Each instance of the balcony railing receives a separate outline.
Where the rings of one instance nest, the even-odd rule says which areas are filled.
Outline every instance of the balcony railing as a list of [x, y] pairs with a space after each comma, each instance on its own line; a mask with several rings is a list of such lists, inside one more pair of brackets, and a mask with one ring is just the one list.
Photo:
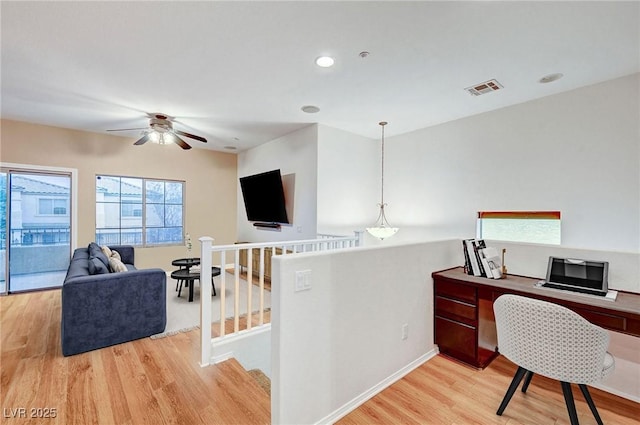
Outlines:
[[[68, 245], [70, 242], [70, 228], [43, 228], [33, 228], [11, 229], [10, 234], [10, 238], [12, 246], [55, 245]], [[6, 242], [5, 235], [3, 232], [0, 239], [0, 249], [6, 249]]]

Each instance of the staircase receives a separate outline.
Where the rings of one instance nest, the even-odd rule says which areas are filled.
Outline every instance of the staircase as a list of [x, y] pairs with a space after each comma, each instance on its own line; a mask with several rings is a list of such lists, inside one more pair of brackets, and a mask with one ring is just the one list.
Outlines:
[[271, 383], [270, 378], [259, 369], [252, 369], [247, 372], [270, 397], [271, 391]]
[[[264, 382], [264, 378], [269, 379], [265, 376], [258, 376], [263, 374], [256, 372], [246, 371], [236, 359], [232, 358], [215, 365], [220, 374], [220, 380], [230, 398], [236, 401], [240, 405], [250, 405], [254, 415], [258, 414], [260, 418], [256, 417], [257, 423], [264, 423], [264, 418], [270, 418], [271, 412], [271, 404], [270, 391], [266, 390], [258, 381], [258, 378]], [[237, 413], [239, 417], [246, 417], [247, 411]]]

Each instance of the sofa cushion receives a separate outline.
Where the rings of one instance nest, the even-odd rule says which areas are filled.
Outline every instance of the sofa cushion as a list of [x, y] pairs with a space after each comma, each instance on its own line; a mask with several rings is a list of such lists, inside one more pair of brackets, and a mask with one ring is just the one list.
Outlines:
[[89, 274], [93, 275], [100, 274], [104, 274], [109, 273], [109, 269], [106, 265], [105, 267], [104, 263], [98, 258], [93, 257], [88, 260], [88, 264]]
[[109, 265], [109, 260], [107, 256], [106, 256], [99, 245], [94, 242], [91, 242], [88, 247], [89, 253], [89, 259], [98, 258], [104, 265], [107, 269], [108, 271]]
[[128, 271], [128, 270], [125, 264], [120, 260], [114, 256], [112, 256], [109, 260], [110, 267], [110, 271], [113, 272], [124, 272]]
[[65, 281], [76, 277], [86, 276], [90, 274], [88, 267], [88, 259], [76, 259], [74, 258], [71, 262], [68, 269], [65, 279]]

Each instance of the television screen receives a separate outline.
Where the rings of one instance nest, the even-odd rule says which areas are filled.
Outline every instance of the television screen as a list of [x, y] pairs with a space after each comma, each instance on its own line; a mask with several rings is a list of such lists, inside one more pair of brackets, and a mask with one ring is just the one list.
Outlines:
[[249, 221], [277, 223], [289, 223], [285, 206], [285, 199], [280, 170], [278, 169], [262, 173], [240, 178], [240, 183], [246, 211], [247, 217]]

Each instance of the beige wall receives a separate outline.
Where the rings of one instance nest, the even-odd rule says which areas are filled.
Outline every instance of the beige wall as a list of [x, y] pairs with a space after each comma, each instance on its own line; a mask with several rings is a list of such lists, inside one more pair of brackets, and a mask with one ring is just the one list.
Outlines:
[[[78, 233], [76, 237], [78, 246], [84, 246], [95, 239], [95, 175], [100, 174], [109, 174], [125, 176], [182, 180], [186, 182], [185, 204], [186, 228], [194, 241], [194, 255], [199, 255], [200, 249], [198, 238], [202, 236], [214, 237], [216, 245], [236, 242], [237, 214], [237, 166], [236, 155], [200, 149], [183, 150], [176, 145], [163, 146], [150, 143], [143, 146], [132, 146], [135, 139], [6, 120], [0, 120], [0, 162], [78, 169]], [[172, 270], [171, 259], [186, 256], [185, 246], [170, 246], [172, 247], [136, 248], [136, 264], [139, 268], [158, 267], [168, 270]]]

